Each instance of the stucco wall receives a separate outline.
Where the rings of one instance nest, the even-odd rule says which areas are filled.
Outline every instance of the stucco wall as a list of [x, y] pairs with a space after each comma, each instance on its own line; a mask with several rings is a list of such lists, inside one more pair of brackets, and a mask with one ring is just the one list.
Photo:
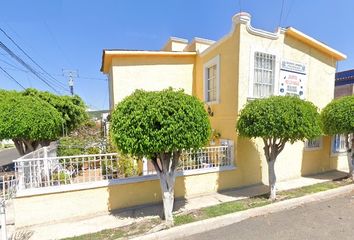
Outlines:
[[[306, 98], [320, 108], [322, 108], [333, 99], [335, 70], [336, 62], [333, 58], [284, 33], [279, 33], [277, 38], [272, 39], [250, 33], [247, 29], [246, 24], [238, 24], [232, 33], [218, 44], [197, 57], [196, 66], [196, 84], [195, 93], [200, 99], [204, 100], [203, 86], [204, 82], [203, 75], [203, 65], [218, 54], [220, 58], [220, 98], [218, 103], [210, 104], [214, 116], [210, 117], [212, 127], [221, 132], [221, 137], [232, 139], [236, 142], [235, 152], [237, 169], [234, 173], [236, 179], [245, 185], [250, 183], [259, 182], [268, 183], [268, 170], [263, 151], [263, 143], [260, 139], [252, 140], [237, 137], [235, 130], [236, 121], [239, 112], [249, 100], [249, 83], [253, 73], [252, 65], [254, 51], [260, 51], [276, 55], [276, 79], [275, 88], [278, 88], [277, 82], [279, 78], [280, 63], [282, 59], [305, 64], [307, 68]], [[330, 158], [330, 137], [323, 137], [323, 145], [321, 149], [310, 151], [305, 151], [303, 141], [292, 144], [288, 143], [283, 152], [279, 155], [276, 165], [277, 180], [281, 181], [330, 170], [336, 169], [335, 158]]]
[[170, 87], [177, 89], [184, 89], [187, 94], [192, 94], [192, 89], [194, 70], [195, 56], [126, 56], [122, 57], [114, 57], [112, 61], [113, 90], [114, 96], [114, 102], [115, 104], [120, 101], [125, 97], [129, 95], [137, 89], [143, 89], [148, 91], [161, 90]]
[[[254, 58], [253, 55], [254, 51], [261, 51], [276, 55], [276, 65], [275, 88], [278, 88], [277, 82], [279, 78], [279, 66], [282, 59], [305, 64], [307, 68], [306, 99], [312, 102], [321, 109], [333, 99], [335, 70], [336, 62], [333, 58], [283, 33], [278, 34], [278, 39], [272, 39], [253, 35], [248, 31], [245, 24], [241, 24], [240, 55], [239, 92], [238, 109], [241, 109], [249, 100], [249, 86], [251, 75], [253, 71], [250, 67]], [[306, 175], [331, 170], [330, 157], [330, 137], [323, 137], [323, 146], [321, 149], [312, 151], [304, 151], [304, 142], [297, 142], [294, 144], [287, 143], [283, 151], [278, 157], [275, 167], [278, 181], [295, 178]], [[254, 147], [261, 156], [262, 181], [267, 184], [268, 178], [268, 169], [266, 161], [263, 155], [263, 144], [259, 139], [254, 141]], [[238, 155], [237, 158], [243, 158], [247, 161], [252, 161], [249, 153], [242, 156]]]
[[[91, 215], [107, 214], [114, 210], [122, 209], [135, 206], [161, 202], [161, 193], [159, 180], [156, 179], [139, 182], [120, 184], [109, 183], [105, 186], [97, 187], [100, 183], [92, 183], [92, 187], [80, 190], [63, 191], [56, 193], [48, 193], [38, 194], [31, 196], [18, 197], [14, 200], [15, 210], [15, 223], [16, 227], [20, 227], [51, 222], [57, 222], [72, 219], [93, 216]], [[197, 195], [204, 194], [230, 188], [237, 186], [241, 186], [241, 182], [236, 180], [233, 171], [224, 171], [220, 172], [215, 172], [186, 176], [178, 176], [176, 180], [175, 191], [175, 198], [191, 197]]]

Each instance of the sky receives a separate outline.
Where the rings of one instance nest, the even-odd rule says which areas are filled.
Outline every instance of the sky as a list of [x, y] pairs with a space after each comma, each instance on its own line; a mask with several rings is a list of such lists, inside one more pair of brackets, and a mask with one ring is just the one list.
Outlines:
[[[107, 76], [100, 72], [103, 49], [123, 49], [160, 50], [170, 36], [174, 36], [189, 39], [196, 37], [218, 40], [230, 31], [232, 16], [241, 11], [250, 13], [252, 17], [252, 26], [272, 32], [279, 26], [284, 27], [291, 26], [347, 55], [347, 60], [338, 63], [337, 71], [354, 69], [354, 13], [354, 1], [350, 0], [235, 0], [113, 0], [22, 0], [0, 1], [1, 10], [0, 17], [0, 27], [13, 41], [0, 31], [0, 42], [36, 71], [38, 78], [0, 47], [0, 65], [13, 79], [0, 70], [0, 88], [19, 90], [23, 89], [15, 82], [16, 79], [24, 88], [30, 87], [62, 94], [68, 94], [68, 77], [62, 75], [74, 70], [77, 75], [74, 79], [74, 92], [83, 98], [88, 107], [93, 110], [108, 109], [108, 87]], [[24, 52], [13, 43], [14, 41]]]

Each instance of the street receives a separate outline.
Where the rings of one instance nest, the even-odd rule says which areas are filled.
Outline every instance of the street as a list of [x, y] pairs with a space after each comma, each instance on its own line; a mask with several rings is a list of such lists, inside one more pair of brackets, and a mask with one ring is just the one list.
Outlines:
[[342, 239], [354, 239], [354, 192], [343, 196], [339, 196], [334, 199], [318, 202], [310, 203], [295, 209], [285, 211], [263, 216], [253, 218], [215, 230], [190, 236], [182, 239], [194, 240], [215, 239], [229, 240], [238, 239], [246, 240], [269, 239], [292, 239], [312, 240], [319, 239], [323, 240]]
[[16, 148], [11, 148], [9, 149], [5, 149], [0, 151], [0, 168], [4, 168], [4, 170], [9, 171], [10, 169], [10, 172], [13, 168], [12, 160], [16, 159], [20, 156], [17, 151]]

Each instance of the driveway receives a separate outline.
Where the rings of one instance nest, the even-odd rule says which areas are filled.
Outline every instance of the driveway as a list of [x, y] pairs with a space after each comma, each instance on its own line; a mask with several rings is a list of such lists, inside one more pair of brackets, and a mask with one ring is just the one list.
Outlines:
[[345, 240], [354, 239], [354, 191], [349, 194], [320, 202], [315, 202], [290, 210], [253, 218], [225, 227], [184, 238], [182, 239], [193, 240], [211, 239], [230, 240], [238, 239], [247, 240], [281, 239], [290, 240], [300, 239], [303, 240], [327, 240], [338, 239]]

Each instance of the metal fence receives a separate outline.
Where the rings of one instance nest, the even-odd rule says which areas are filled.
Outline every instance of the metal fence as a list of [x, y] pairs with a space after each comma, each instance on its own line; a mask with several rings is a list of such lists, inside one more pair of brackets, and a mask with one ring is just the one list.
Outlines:
[[[122, 179], [132, 177], [138, 177], [144, 175], [150, 175], [157, 174], [150, 164], [150, 168], [140, 160], [124, 156], [120, 156], [116, 153], [110, 153], [108, 154], [100, 154], [56, 157], [40, 157], [44, 154], [38, 154], [38, 158], [21, 158], [14, 160], [16, 177], [19, 190], [23, 189], [47, 187], [87, 182], [116, 179]], [[233, 144], [229, 140], [227, 145], [223, 146], [207, 147], [195, 150], [184, 150], [181, 155], [179, 163], [178, 170], [184, 172], [194, 170], [199, 170], [215, 168], [216, 169], [229, 166], [233, 166]]]
[[21, 157], [18, 159], [32, 159], [39, 158], [56, 157], [57, 155], [57, 142], [51, 142], [49, 146], [42, 147]]
[[1, 202], [4, 202], [10, 199], [12, 199], [16, 192], [17, 182], [15, 175], [9, 175], [5, 174], [5, 175], [0, 176], [0, 196]]

